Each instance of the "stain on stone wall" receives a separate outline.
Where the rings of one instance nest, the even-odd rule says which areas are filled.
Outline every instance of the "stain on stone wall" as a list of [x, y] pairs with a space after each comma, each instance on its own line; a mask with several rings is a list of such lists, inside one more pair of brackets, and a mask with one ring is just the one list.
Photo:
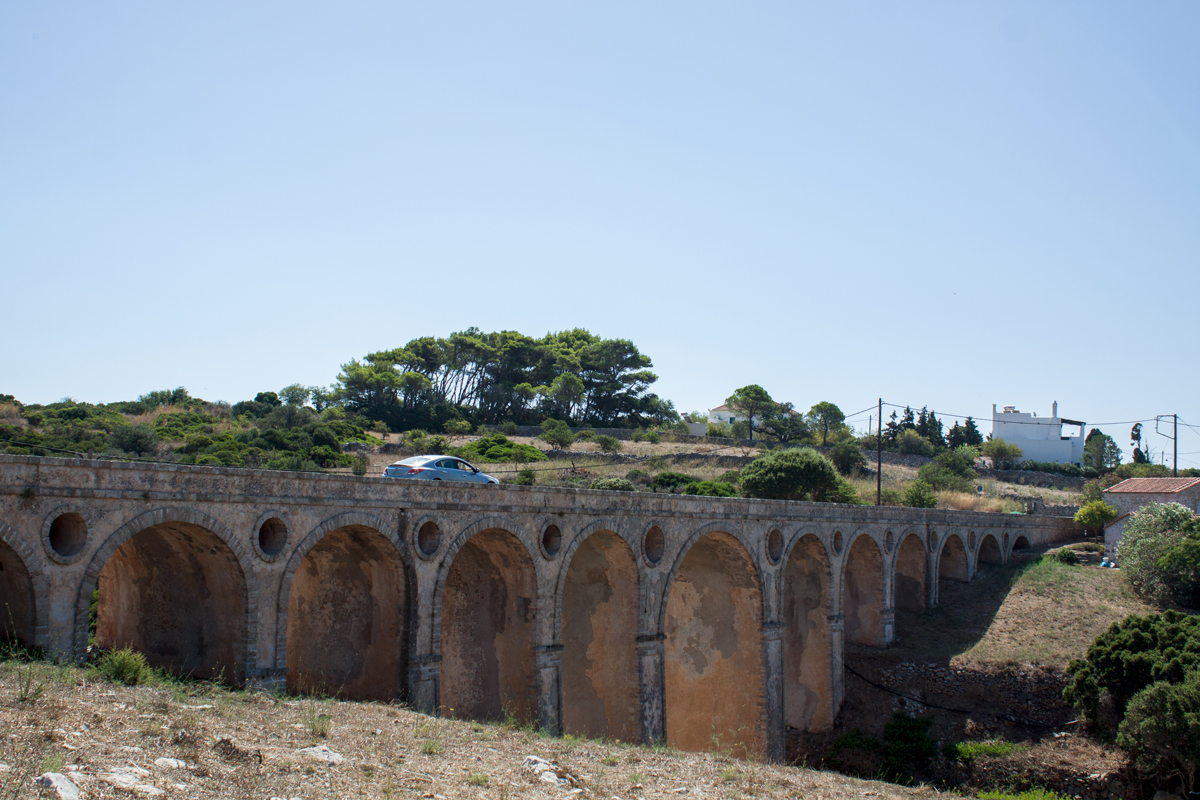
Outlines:
[[944, 578], [960, 582], [969, 582], [968, 564], [966, 551], [961, 539], [953, 533], [944, 542], [939, 560], [939, 578]]
[[293, 578], [288, 603], [287, 651], [288, 691], [328, 694], [351, 699], [388, 701], [399, 697], [406, 673], [406, 622], [408, 614], [405, 568], [393, 544], [378, 532], [353, 525], [330, 532], [306, 553]]
[[612, 738], [628, 742], [640, 742], [640, 712], [636, 652], [638, 582], [635, 560], [627, 544], [616, 533], [601, 531], [590, 535], [576, 550], [569, 565], [562, 596], [561, 675], [563, 726], [566, 733], [594, 738]]
[[830, 565], [823, 545], [814, 535], [805, 535], [793, 548], [785, 569], [783, 589], [784, 655], [784, 721], [786, 725], [804, 732], [827, 731], [833, 724], [833, 693], [829, 618], [830, 610]]
[[912, 613], [924, 613], [927, 607], [928, 595], [927, 573], [928, 569], [928, 557], [920, 537], [913, 535], [905, 537], [896, 555], [894, 579], [894, 606], [899, 610]]
[[666, 738], [668, 746], [691, 751], [725, 750], [739, 757], [762, 757], [765, 745], [761, 628], [762, 598], [755, 567], [742, 545], [727, 533], [709, 533], [698, 540], [685, 555], [671, 586], [666, 608], [665, 649]]
[[844, 636], [847, 643], [880, 646], [885, 645], [882, 612], [884, 604], [884, 591], [882, 555], [877, 544], [870, 536], [860, 535], [854, 541], [848, 553], [843, 575], [843, 594]]
[[536, 602], [535, 577], [530, 557], [521, 542], [507, 531], [492, 529], [477, 533], [457, 551], [445, 582], [441, 619], [441, 713], [451, 717], [495, 720], [510, 716], [524, 723], [535, 719], [535, 668], [533, 649]]
[[151, 665], [182, 675], [238, 681], [243, 677], [246, 636], [246, 582], [239, 563], [228, 546], [210, 531], [192, 524], [171, 522], [148, 528], [131, 537], [111, 556], [100, 572], [96, 640], [99, 647], [115, 649], [127, 647], [143, 652]]
[[35, 622], [34, 605], [35, 601], [31, 578], [25, 565], [16, 551], [4, 542], [0, 542], [0, 638], [15, 639], [26, 645], [32, 645]]

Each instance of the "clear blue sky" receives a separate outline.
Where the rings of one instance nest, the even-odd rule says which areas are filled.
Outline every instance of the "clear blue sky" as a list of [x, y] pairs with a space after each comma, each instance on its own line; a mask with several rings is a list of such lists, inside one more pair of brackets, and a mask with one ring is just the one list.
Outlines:
[[[100, 403], [184, 384], [195, 396], [235, 401], [291, 383], [329, 384], [349, 358], [471, 326], [536, 334], [573, 327], [632, 340], [655, 361], [659, 392], [685, 410], [715, 406], [737, 387], [754, 382], [802, 408], [827, 399], [852, 412], [883, 399], [986, 418], [995, 402], [1097, 422], [1133, 420], [1173, 412], [1200, 426], [1194, 306], [1200, 293], [1200, 5], [1193, 3], [600, 3], [127, 3], [65, 2], [0, 5], [0, 336], [0, 390], [32, 403], [72, 396]], [[1182, 433], [1180, 465], [1200, 464], [1200, 433]], [[1129, 454], [1128, 424], [1105, 428]]]

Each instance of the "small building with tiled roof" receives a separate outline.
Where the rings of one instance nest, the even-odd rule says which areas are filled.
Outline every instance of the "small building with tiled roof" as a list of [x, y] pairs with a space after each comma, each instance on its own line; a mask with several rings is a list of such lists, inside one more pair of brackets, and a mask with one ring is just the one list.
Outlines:
[[1111, 557], [1123, 535], [1124, 528], [1131, 514], [1145, 506], [1154, 503], [1178, 503], [1200, 514], [1200, 478], [1131, 478], [1113, 486], [1103, 491], [1105, 502], [1117, 511], [1118, 517], [1104, 527], [1105, 551]]

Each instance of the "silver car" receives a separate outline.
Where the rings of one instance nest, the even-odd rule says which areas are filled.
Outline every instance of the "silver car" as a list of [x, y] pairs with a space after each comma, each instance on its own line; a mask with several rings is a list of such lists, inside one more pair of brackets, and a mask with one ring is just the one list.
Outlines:
[[499, 479], [482, 472], [469, 463], [456, 457], [441, 455], [425, 455], [413, 457], [396, 462], [387, 467], [382, 475], [386, 477], [433, 480], [457, 481], [475, 483], [500, 484]]

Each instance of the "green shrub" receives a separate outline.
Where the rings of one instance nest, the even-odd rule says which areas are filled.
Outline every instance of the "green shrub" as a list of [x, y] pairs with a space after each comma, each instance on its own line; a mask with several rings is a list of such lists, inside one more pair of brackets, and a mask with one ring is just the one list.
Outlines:
[[622, 450], [622, 446], [621, 442], [612, 436], [604, 435], [597, 435], [593, 440], [598, 446], [601, 452], [608, 453], [614, 453]]
[[844, 476], [854, 476], [862, 473], [867, 463], [866, 457], [856, 441], [848, 440], [835, 445], [828, 451], [828, 457], [840, 474]]
[[595, 479], [591, 484], [590, 488], [595, 489], [613, 491], [623, 491], [632, 492], [637, 490], [634, 484], [625, 478], [615, 477]]
[[1055, 553], [1054, 557], [1058, 562], [1069, 565], [1077, 565], [1079, 561], [1078, 553], [1074, 550], [1069, 548], [1061, 548]]
[[1132, 698], [1120, 725], [1117, 743], [1132, 755], [1139, 771], [1164, 778], [1179, 774], [1187, 790], [1196, 789], [1200, 765], [1200, 669], [1193, 669], [1181, 683], [1162, 681], [1155, 682]]
[[[1081, 713], [1090, 726], [1115, 730], [1131, 699], [1154, 682], [1182, 683], [1189, 672], [1195, 671], [1200, 663], [1200, 617], [1167, 610], [1161, 614], [1129, 617], [1119, 623], [1115, 623], [1088, 648], [1086, 658], [1073, 660], [1068, 667], [1069, 682], [1064, 691], [1064, 698]], [[1102, 700], [1111, 697], [1116, 719], [1101, 718]]]
[[881, 505], [898, 507], [904, 505], [904, 495], [897, 490], [888, 488], [882, 488], [879, 493]]
[[901, 712], [895, 712], [892, 717], [885, 725], [882, 737], [885, 753], [882, 769], [884, 779], [907, 785], [913, 783], [912, 770], [924, 770], [938, 753], [937, 745], [928, 732], [932, 724], [933, 719], [922, 717], [911, 717]]
[[112, 682], [132, 686], [136, 686], [150, 682], [154, 676], [154, 671], [148, 664], [143, 653], [126, 648], [103, 654], [97, 663], [96, 667], [98, 671]]
[[897, 439], [897, 450], [903, 454], [908, 454], [929, 456], [933, 455], [934, 449], [933, 445], [928, 440], [920, 436], [915, 430], [909, 429], [905, 429]]
[[726, 483], [711, 481], [694, 481], [684, 486], [682, 493], [686, 495], [691, 495], [721, 497], [736, 497], [738, 493], [736, 487]]
[[1095, 531], [1103, 529], [1108, 523], [1117, 518], [1118, 514], [1117, 510], [1102, 500], [1096, 500], [1086, 504], [1075, 513], [1074, 521], [1086, 529]]
[[351, 469], [353, 475], [360, 476], [365, 476], [369, 467], [369, 461], [365, 455], [361, 454], [358, 454], [353, 457], [351, 464]]
[[767, 499], [826, 501], [830, 495], [838, 493], [841, 488], [837, 471], [829, 460], [811, 448], [793, 449], [776, 449], [757, 458], [742, 469], [742, 489], [746, 496]]
[[962, 446], [941, 453], [931, 462], [922, 466], [918, 472], [918, 477], [936, 490], [946, 490], [962, 492], [974, 492], [974, 483], [978, 476], [973, 467], [978, 451], [971, 446]]
[[903, 506], [918, 508], [937, 508], [937, 498], [932, 486], [922, 480], [918, 479], [909, 485], [903, 494]]
[[517, 485], [534, 485], [536, 480], [535, 472], [531, 469], [525, 469], [520, 471], [516, 477], [510, 481], [511, 483]]
[[656, 444], [661, 441], [661, 436], [659, 432], [654, 430], [638, 429], [631, 433], [630, 439], [635, 442], [646, 442]]
[[739, 485], [741, 481], [741, 470], [732, 470], [723, 473], [716, 477], [716, 481], [735, 485]]
[[158, 448], [159, 437], [151, 426], [143, 424], [121, 426], [110, 433], [108, 439], [109, 444], [123, 452], [144, 456], [154, 455]]
[[1183, 539], [1164, 549], [1158, 558], [1157, 567], [1162, 580], [1172, 600], [1185, 607], [1200, 609], [1200, 519], [1192, 519], [1180, 525], [1180, 531], [1185, 535]]
[[512, 442], [502, 434], [489, 434], [452, 451], [452, 453], [473, 463], [502, 462], [511, 462], [524, 463], [547, 460], [547, 456], [535, 447]]
[[661, 472], [654, 476], [650, 483], [652, 489], [657, 492], [670, 492], [679, 487], [684, 486], [694, 481], [695, 478], [687, 474], [676, 472], [667, 471]]
[[943, 754], [949, 759], [964, 764], [971, 764], [977, 758], [983, 756], [1003, 756], [1028, 749], [1028, 746], [1018, 744], [1001, 739], [982, 741], [970, 741], [955, 743], [948, 743], [943, 749]]
[[1188, 538], [1188, 531], [1183, 527], [1193, 519], [1191, 509], [1176, 503], [1158, 504], [1152, 503], [1133, 513], [1125, 524], [1123, 535], [1117, 549], [1116, 556], [1123, 574], [1133, 589], [1142, 596], [1161, 603], [1172, 597], [1181, 587], [1168, 584], [1170, 576], [1160, 566], [1160, 561], [1168, 552]]
[[556, 449], [568, 449], [577, 439], [565, 422], [553, 419], [547, 419], [542, 424], [542, 432], [538, 437]]
[[508, 436], [513, 436], [518, 434], [518, 427], [514, 421], [510, 420], [506, 420], [499, 425], [500, 432]]
[[597, 434], [595, 430], [589, 429], [584, 429], [575, 434], [575, 441], [581, 441], [590, 442], [594, 440], [598, 434]]
[[632, 469], [625, 476], [626, 479], [636, 484], [649, 485], [652, 479], [648, 472], [636, 469]]

